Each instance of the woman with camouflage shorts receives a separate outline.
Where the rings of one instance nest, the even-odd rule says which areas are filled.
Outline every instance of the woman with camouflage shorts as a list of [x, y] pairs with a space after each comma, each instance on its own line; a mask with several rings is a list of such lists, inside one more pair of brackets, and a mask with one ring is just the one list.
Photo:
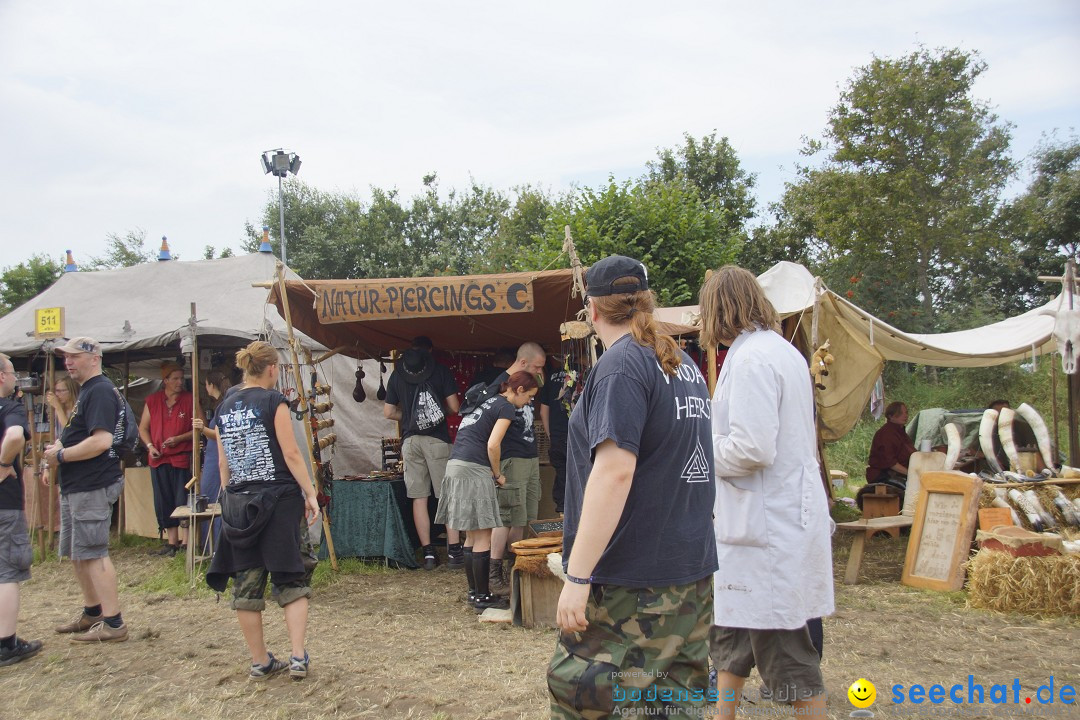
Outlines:
[[584, 389], [569, 421], [564, 528], [564, 566], [567, 578], [558, 603], [557, 622], [562, 632], [547, 673], [553, 718], [607, 718], [638, 708], [656, 709], [653, 714], [703, 716], [708, 707], [708, 635], [712, 617], [712, 575], [718, 566], [711, 518], [714, 495], [707, 385], [699, 370], [669, 337], [657, 335], [653, 316], [654, 300], [643, 264], [627, 257], [611, 256], [592, 266], [586, 275], [588, 316], [606, 350], [587, 377]]
[[[301, 679], [308, 674], [309, 658], [304, 647], [310, 589], [301, 551], [303, 518], [311, 525], [319, 513], [316, 494], [294, 436], [288, 405], [283, 395], [275, 389], [280, 371], [276, 349], [258, 340], [237, 353], [236, 363], [244, 372], [244, 384], [231, 390], [218, 406], [219, 467], [222, 487], [222, 541], [207, 573], [207, 583], [213, 590], [224, 591], [228, 577], [233, 577], [233, 606], [251, 655], [250, 678], [261, 679], [288, 669], [293, 679]], [[273, 596], [283, 609], [291, 647], [290, 662], [275, 658], [267, 649], [263, 638], [262, 613], [267, 579], [271, 579]]]

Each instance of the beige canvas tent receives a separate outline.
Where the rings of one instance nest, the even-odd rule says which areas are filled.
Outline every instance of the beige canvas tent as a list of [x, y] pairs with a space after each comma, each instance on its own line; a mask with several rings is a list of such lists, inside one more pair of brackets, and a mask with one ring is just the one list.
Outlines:
[[[819, 416], [823, 440], [837, 440], [851, 430], [867, 405], [873, 386], [887, 361], [898, 361], [945, 367], [982, 367], [1033, 359], [1054, 352], [1053, 317], [1040, 314], [1044, 309], [1057, 309], [1062, 303], [1061, 295], [1043, 307], [1003, 321], [964, 331], [936, 334], [918, 334], [906, 333], [884, 322], [830, 290], [801, 265], [789, 262], [780, 262], [758, 277], [759, 282], [785, 322], [786, 334], [801, 348], [811, 350], [828, 340], [835, 362], [819, 396]], [[660, 309], [658, 315], [661, 320], [686, 324], [697, 323], [698, 306]]]
[[[266, 340], [282, 351], [282, 362], [291, 362], [287, 349], [285, 321], [267, 301], [268, 290], [252, 285], [274, 281], [276, 258], [269, 254], [260, 253], [213, 260], [153, 262], [116, 270], [65, 273], [56, 283], [0, 320], [0, 351], [12, 356], [18, 368], [34, 367], [41, 371], [47, 345], [33, 337], [35, 308], [64, 307], [67, 337], [89, 335], [103, 343], [106, 365], [122, 368], [130, 363], [130, 372], [154, 380], [132, 397], [136, 412], [141, 412], [140, 398], [156, 388], [160, 360], [177, 357], [182, 336], [187, 332], [191, 303], [196, 303], [199, 349], [222, 349], [240, 347], [257, 338]], [[334, 388], [334, 431], [339, 439], [328, 455], [337, 475], [364, 473], [381, 466], [380, 438], [394, 433], [394, 424], [382, 417], [382, 404], [374, 400], [379, 376], [378, 363], [365, 362], [368, 401], [357, 405], [350, 396], [358, 361], [339, 354], [319, 365], [320, 381]], [[156, 536], [148, 486], [136, 496], [126, 492], [128, 530]], [[301, 333], [297, 333], [299, 342], [317, 355], [326, 348]], [[287, 277], [297, 281], [298, 275], [287, 269]], [[148, 513], [148, 519], [140, 525], [137, 518]], [[134, 492], [136, 481], [128, 489]]]

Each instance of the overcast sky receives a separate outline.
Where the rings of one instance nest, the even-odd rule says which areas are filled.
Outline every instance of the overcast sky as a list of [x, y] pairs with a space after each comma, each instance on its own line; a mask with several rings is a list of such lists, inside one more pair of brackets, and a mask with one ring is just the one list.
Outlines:
[[4, 160], [0, 177], [0, 267], [16, 264], [41, 251], [60, 259], [68, 247], [82, 260], [103, 252], [106, 234], [142, 227], [154, 249], [163, 234], [184, 259], [198, 259], [206, 245], [239, 247], [245, 221], [257, 222], [276, 181], [259, 167], [261, 151], [284, 146], [302, 157], [301, 180], [321, 189], [367, 192], [370, 187], [397, 188], [406, 198], [419, 190], [423, 174], [437, 171], [442, 189], [477, 181], [503, 190], [528, 182], [554, 190], [638, 176], [659, 147], [678, 146], [685, 131], [699, 137], [714, 130], [730, 139], [746, 169], [757, 174], [759, 209], [779, 197], [797, 159], [802, 136], [819, 137], [842, 84], [873, 56], [901, 56], [923, 45], [977, 50], [990, 66], [975, 88], [1013, 128], [1013, 153], [1026, 158], [1045, 132], [1080, 127], [1080, 3], [1075, 0], [975, 0], [719, 2], [325, 2], [0, 0], [0, 136]]

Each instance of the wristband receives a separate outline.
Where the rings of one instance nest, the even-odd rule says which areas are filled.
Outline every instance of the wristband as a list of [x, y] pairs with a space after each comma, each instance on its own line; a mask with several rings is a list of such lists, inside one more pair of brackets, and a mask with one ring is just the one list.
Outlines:
[[58, 464], [62, 464], [64, 462], [63, 457], [63, 453], [64, 449], [60, 448], [57, 452], [56, 458]]
[[588, 585], [592, 584], [592, 577], [586, 578], [581, 578], [573, 576], [566, 572], [566, 579], [572, 583], [582, 585]]

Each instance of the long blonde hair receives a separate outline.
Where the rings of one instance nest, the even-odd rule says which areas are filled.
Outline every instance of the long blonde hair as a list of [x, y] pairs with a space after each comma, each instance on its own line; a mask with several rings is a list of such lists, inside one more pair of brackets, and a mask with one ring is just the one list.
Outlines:
[[713, 273], [706, 281], [699, 292], [701, 320], [700, 342], [703, 347], [714, 347], [722, 341], [731, 342], [745, 329], [779, 329], [779, 318], [777, 312], [766, 296], [755, 276], [743, 268], [733, 265], [726, 265]]
[[[674, 376], [683, 359], [676, 343], [671, 337], [658, 333], [655, 319], [653, 315], [656, 304], [655, 297], [651, 289], [631, 293], [615, 294], [589, 298], [589, 302], [594, 304], [600, 317], [609, 323], [618, 326], [629, 324], [629, 330], [634, 340], [641, 346], [652, 348], [662, 369], [666, 374]], [[628, 285], [637, 283], [635, 278], [626, 278]]]

